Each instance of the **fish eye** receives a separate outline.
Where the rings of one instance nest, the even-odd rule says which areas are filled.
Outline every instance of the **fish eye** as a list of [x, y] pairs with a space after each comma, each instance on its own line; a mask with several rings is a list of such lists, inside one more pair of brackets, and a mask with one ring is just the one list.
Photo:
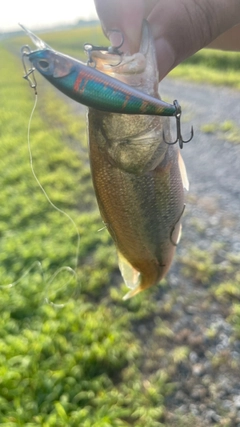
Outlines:
[[45, 60], [46, 59], [42, 59], [38, 61], [38, 63], [40, 67], [41, 68], [45, 70], [47, 70], [47, 69], [49, 66], [49, 61]]

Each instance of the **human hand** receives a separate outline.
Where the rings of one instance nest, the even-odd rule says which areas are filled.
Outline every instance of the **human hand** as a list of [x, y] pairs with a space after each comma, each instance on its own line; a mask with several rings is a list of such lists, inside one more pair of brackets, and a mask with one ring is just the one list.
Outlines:
[[182, 61], [202, 48], [208, 46], [211, 42], [213, 47], [240, 50], [240, 24], [240, 0], [237, 0], [126, 0], [94, 0], [96, 7], [104, 32], [109, 38], [113, 46], [119, 44], [119, 34], [110, 30], [116, 29], [120, 30], [124, 36], [124, 43], [122, 49], [126, 52], [134, 53], [138, 51], [141, 38], [141, 31], [143, 19], [147, 19], [150, 24], [155, 42], [160, 81], [172, 69]]

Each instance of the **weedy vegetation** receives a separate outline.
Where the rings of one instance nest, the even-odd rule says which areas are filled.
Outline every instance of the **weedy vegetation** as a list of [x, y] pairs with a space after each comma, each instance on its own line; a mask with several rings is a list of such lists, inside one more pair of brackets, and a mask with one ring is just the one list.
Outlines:
[[[20, 56], [12, 55], [25, 43], [30, 43], [25, 37], [5, 41], [5, 46], [0, 46], [1, 60], [0, 101], [0, 189], [0, 421], [1, 426], [12, 427], [18, 426], [121, 427], [127, 426], [146, 427], [167, 426], [166, 401], [175, 388], [175, 377], [178, 367], [188, 359], [190, 347], [177, 342], [169, 324], [169, 317], [177, 298], [174, 292], [159, 305], [158, 300], [165, 291], [166, 279], [158, 289], [152, 289], [127, 302], [122, 301], [125, 289], [118, 271], [115, 250], [107, 232], [103, 227], [94, 196], [89, 170], [85, 120], [84, 114], [74, 111], [74, 104], [68, 102], [42, 83], [38, 75], [39, 100], [31, 125], [30, 138], [35, 172], [53, 203], [73, 218], [80, 233], [79, 260], [76, 270], [77, 280], [66, 269], [54, 274], [65, 265], [75, 269], [77, 241], [76, 229], [66, 216], [52, 208], [34, 179], [30, 168], [27, 141], [27, 127], [35, 96], [23, 80]], [[240, 337], [239, 293], [236, 284], [239, 279], [236, 256], [229, 254], [228, 261], [230, 272], [218, 265], [217, 249], [207, 254], [196, 248], [189, 251], [178, 261], [182, 266], [182, 274], [188, 279], [193, 276], [198, 285], [209, 286], [211, 298], [234, 302], [231, 318], [236, 328], [236, 335]], [[83, 44], [88, 41], [97, 44], [105, 43], [101, 31], [86, 28], [44, 35], [44, 40], [55, 48], [74, 56], [81, 56]], [[205, 66], [205, 53], [192, 62], [193, 67]], [[192, 425], [192, 416], [179, 417], [178, 425]], [[239, 66], [239, 57], [228, 65], [236, 71]], [[220, 57], [216, 56], [213, 68], [218, 69]], [[222, 284], [216, 288], [216, 277]], [[178, 73], [184, 71], [184, 64]]]
[[240, 129], [236, 124], [236, 123], [230, 120], [227, 120], [220, 124], [215, 122], [209, 123], [207, 123], [201, 126], [201, 130], [205, 133], [214, 134], [216, 135], [218, 139], [221, 139], [229, 142], [235, 144], [239, 144], [240, 142]]
[[64, 265], [75, 268], [77, 233], [69, 219], [51, 207], [32, 176], [30, 168], [27, 144], [27, 126], [34, 99], [33, 93], [21, 78], [22, 70], [20, 61], [1, 48], [4, 67], [1, 76], [1, 138], [0, 151], [1, 165], [0, 268], [1, 272], [0, 295], [1, 316], [0, 339], [0, 424], [8, 426], [95, 426], [160, 425], [164, 412], [164, 394], [168, 387], [168, 377], [160, 371], [153, 373], [148, 387], [144, 387], [144, 376], [139, 368], [143, 354], [139, 340], [134, 334], [131, 322], [136, 319], [142, 321], [154, 312], [154, 303], [143, 296], [126, 304], [121, 301], [124, 290], [117, 268], [115, 250], [106, 229], [99, 231], [103, 226], [97, 209], [90, 178], [84, 115], [74, 115], [70, 108], [50, 90], [43, 91], [31, 125], [31, 143], [35, 172], [53, 203], [70, 215], [77, 225], [80, 235], [79, 264], [76, 270], [78, 278], [77, 282], [63, 270], [54, 278], [55, 272]]
[[210, 49], [204, 49], [194, 55], [186, 60], [179, 66], [170, 73], [170, 76], [202, 83], [210, 83], [214, 85], [222, 85], [240, 89], [240, 77], [238, 72], [240, 64], [240, 53], [226, 52]]

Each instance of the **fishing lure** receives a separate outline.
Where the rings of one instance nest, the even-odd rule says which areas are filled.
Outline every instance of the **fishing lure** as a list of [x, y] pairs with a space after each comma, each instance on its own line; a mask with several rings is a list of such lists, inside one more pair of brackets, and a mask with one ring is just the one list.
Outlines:
[[[180, 122], [181, 112], [181, 108], [177, 100], [170, 104], [158, 99], [138, 90], [79, 61], [71, 57], [55, 51], [47, 44], [25, 27], [21, 25], [23, 29], [30, 37], [39, 50], [31, 51], [27, 45], [22, 48], [22, 57], [25, 73], [24, 78], [27, 79], [32, 87], [36, 88], [36, 81], [31, 82], [30, 75], [34, 75], [35, 68], [51, 83], [62, 92], [71, 98], [80, 103], [98, 110], [115, 113], [141, 115], [170, 116], [175, 116], [177, 123], [177, 137], [175, 141], [169, 142], [165, 140], [165, 135], [163, 135], [164, 141], [168, 144], [174, 144], [178, 142], [181, 149], [184, 143], [189, 142], [193, 137], [193, 127], [191, 130], [191, 135], [189, 139], [184, 141], [181, 134], [181, 127]], [[25, 63], [26, 56], [32, 64], [32, 68], [27, 71]], [[86, 44], [86, 50], [93, 50], [97, 48], [91, 45]], [[119, 53], [116, 49], [115, 53]]]

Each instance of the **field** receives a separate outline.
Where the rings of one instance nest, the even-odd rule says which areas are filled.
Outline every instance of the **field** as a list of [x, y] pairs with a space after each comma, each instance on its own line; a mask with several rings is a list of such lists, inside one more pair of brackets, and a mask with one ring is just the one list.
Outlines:
[[[175, 390], [177, 372], [187, 359], [191, 350], [187, 344], [178, 343], [168, 325], [168, 316], [175, 302], [174, 292], [160, 304], [161, 296], [167, 294], [168, 278], [157, 289], [152, 289], [127, 302], [121, 300], [126, 291], [118, 271], [114, 246], [101, 221], [93, 192], [88, 161], [85, 115], [73, 112], [73, 105], [68, 103], [37, 76], [39, 99], [31, 124], [30, 139], [35, 173], [57, 210], [50, 204], [36, 182], [30, 168], [27, 133], [29, 119], [34, 101], [34, 94], [23, 79], [19, 47], [30, 42], [24, 37], [6, 40], [1, 46], [0, 105], [0, 160], [1, 164], [0, 221], [0, 305], [1, 309], [0, 328], [0, 425], [8, 427], [22, 426], [121, 427], [128, 426], [143, 427], [172, 426], [166, 405]], [[176, 267], [187, 280], [191, 277], [204, 286], [208, 283], [209, 297], [229, 308], [230, 302], [229, 320], [234, 328], [235, 337], [240, 338], [239, 275], [238, 271], [239, 257], [230, 253], [226, 270], [219, 264], [216, 247], [210, 254], [202, 250], [191, 248], [176, 260]], [[239, 70], [240, 58], [236, 55], [202, 52], [172, 73], [172, 77], [189, 75], [211, 81], [240, 88]], [[84, 42], [105, 43], [100, 31], [86, 28], [44, 35], [44, 40], [58, 50], [80, 58]], [[179, 417], [176, 425], [189, 426], [195, 421], [193, 415]], [[224, 426], [231, 426], [230, 421], [226, 418]], [[216, 358], [215, 364], [226, 363]], [[210, 340], [215, 332], [209, 329]], [[148, 330], [152, 338], [147, 340]], [[216, 288], [216, 279], [221, 284]], [[80, 239], [78, 248], [78, 231]]]

